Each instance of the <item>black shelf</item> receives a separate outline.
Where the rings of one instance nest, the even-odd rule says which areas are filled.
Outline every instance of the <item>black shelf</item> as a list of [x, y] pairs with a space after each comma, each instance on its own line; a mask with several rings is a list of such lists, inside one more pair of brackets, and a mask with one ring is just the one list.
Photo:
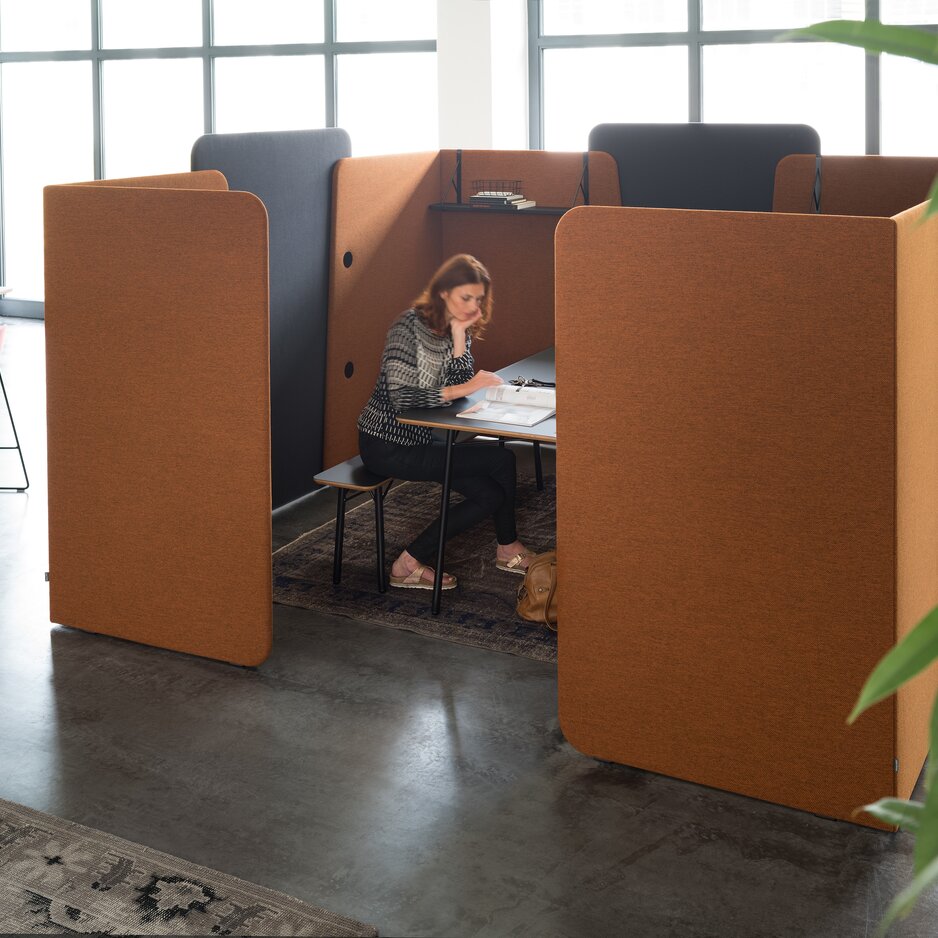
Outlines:
[[569, 211], [571, 207], [549, 206], [542, 206], [538, 205], [523, 209], [519, 209], [508, 206], [488, 205], [476, 205], [465, 203], [441, 203], [431, 203], [429, 208], [436, 211], [449, 212], [465, 212], [481, 214], [490, 214], [495, 213], [521, 215], [546, 215], [559, 216]]

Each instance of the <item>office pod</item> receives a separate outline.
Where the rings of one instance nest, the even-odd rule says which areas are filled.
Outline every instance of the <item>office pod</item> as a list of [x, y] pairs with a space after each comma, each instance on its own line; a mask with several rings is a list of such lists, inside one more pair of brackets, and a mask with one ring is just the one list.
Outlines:
[[877, 825], [855, 809], [884, 796], [909, 797], [924, 762], [936, 676], [933, 668], [847, 726], [846, 719], [876, 661], [938, 603], [938, 268], [938, 221], [922, 224], [925, 194], [938, 162], [884, 157], [831, 157], [821, 160], [821, 213], [810, 212], [818, 161], [811, 155], [788, 157], [778, 168], [774, 213], [587, 207], [570, 211], [558, 225], [556, 267], [558, 408], [559, 704], [562, 731], [585, 754], [857, 823]]
[[243, 665], [258, 665], [269, 653], [272, 629], [271, 580], [267, 217], [263, 204], [250, 193], [230, 191], [222, 173], [206, 172], [45, 188], [45, 233], [50, 617], [53, 623]]

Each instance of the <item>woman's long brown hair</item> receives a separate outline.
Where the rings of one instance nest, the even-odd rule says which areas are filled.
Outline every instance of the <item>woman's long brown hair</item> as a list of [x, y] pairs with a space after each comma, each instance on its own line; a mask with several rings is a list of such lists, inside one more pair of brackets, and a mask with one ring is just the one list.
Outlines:
[[484, 284], [485, 292], [481, 305], [482, 318], [468, 330], [474, 338], [481, 338], [484, 328], [491, 321], [493, 305], [491, 278], [486, 268], [473, 256], [466, 254], [458, 254], [448, 259], [436, 272], [413, 304], [414, 308], [428, 327], [441, 334], [447, 327], [445, 302], [441, 294], [466, 284]]

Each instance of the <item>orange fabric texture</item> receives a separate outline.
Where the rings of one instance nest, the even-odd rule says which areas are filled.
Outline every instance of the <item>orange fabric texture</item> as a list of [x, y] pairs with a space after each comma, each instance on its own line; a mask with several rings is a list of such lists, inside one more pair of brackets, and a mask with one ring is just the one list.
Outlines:
[[226, 191], [208, 173], [176, 176], [168, 189], [159, 180], [136, 180], [142, 186], [52, 186], [45, 189], [46, 311], [49, 489], [50, 609], [53, 622], [143, 643], [245, 665], [259, 665], [269, 654], [272, 632], [269, 429], [267, 217], [263, 204], [252, 194]]
[[[925, 206], [920, 205], [897, 216], [897, 274], [896, 337], [897, 381], [897, 580], [896, 615], [897, 639], [904, 637], [924, 615], [938, 604], [938, 408], [938, 262], [938, 221], [920, 224]], [[903, 798], [910, 795], [928, 750], [927, 722], [938, 685], [936, 666], [900, 689], [897, 698], [896, 752], [899, 762], [898, 791]]]
[[[566, 214], [557, 230], [557, 371], [563, 396], [558, 409], [559, 707], [564, 734], [584, 753], [846, 820], [873, 823], [853, 810], [896, 790], [895, 698], [882, 702], [850, 727], [844, 722], [867, 675], [896, 638], [896, 439], [896, 223], [890, 219], [589, 207]], [[927, 714], [909, 714], [907, 730], [923, 731]], [[596, 545], [615, 562], [597, 574]]]
[[211, 190], [228, 190], [228, 184], [224, 175], [215, 169], [202, 171], [142, 177], [129, 177], [114, 179], [104, 179], [79, 183], [75, 185], [92, 186], [140, 188], [206, 189]]
[[439, 199], [440, 183], [437, 152], [339, 160], [333, 179], [333, 246], [331, 258], [323, 453], [324, 469], [358, 454], [357, 416], [373, 390], [388, 327], [409, 305], [443, 259], [440, 255], [440, 215], [427, 211], [427, 205]]
[[[824, 214], [891, 217], [926, 199], [932, 181], [938, 173], [938, 158], [921, 157], [851, 156], [824, 156], [821, 161], [820, 211]], [[816, 171], [816, 156], [799, 154], [786, 157], [777, 165], [773, 208], [775, 212], [814, 213], [813, 195]]]
[[[454, 201], [455, 149], [435, 153], [339, 160], [334, 176], [333, 241], [329, 312], [324, 457], [326, 468], [358, 454], [356, 419], [373, 388], [388, 326], [413, 300], [442, 261], [456, 253], [471, 253], [484, 262], [493, 276], [495, 307], [493, 324], [472, 350], [478, 366], [492, 371], [553, 344], [553, 235], [559, 216], [513, 214], [445, 213], [428, 208], [433, 202]], [[582, 153], [466, 150], [462, 152], [463, 201], [470, 195], [472, 178], [521, 178], [525, 194], [541, 205], [571, 205], [577, 196], [583, 168]], [[594, 153], [589, 156], [591, 202], [618, 204], [618, 175], [614, 160], [606, 153]]]

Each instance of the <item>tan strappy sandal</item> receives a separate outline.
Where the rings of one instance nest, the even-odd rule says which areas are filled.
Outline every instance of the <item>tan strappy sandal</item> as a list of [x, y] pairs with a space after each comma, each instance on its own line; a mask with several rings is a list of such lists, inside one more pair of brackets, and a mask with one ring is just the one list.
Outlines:
[[[389, 582], [392, 587], [411, 589], [433, 589], [435, 575], [432, 569], [421, 564], [411, 573], [403, 577], [390, 575]], [[443, 574], [442, 590], [450, 590], [455, 588], [457, 584], [456, 578], [448, 573]], [[424, 572], [428, 575], [429, 579], [424, 579]]]
[[520, 552], [507, 561], [496, 560], [496, 565], [497, 569], [525, 576], [527, 568], [523, 564], [526, 558], [533, 556], [530, 552]]

